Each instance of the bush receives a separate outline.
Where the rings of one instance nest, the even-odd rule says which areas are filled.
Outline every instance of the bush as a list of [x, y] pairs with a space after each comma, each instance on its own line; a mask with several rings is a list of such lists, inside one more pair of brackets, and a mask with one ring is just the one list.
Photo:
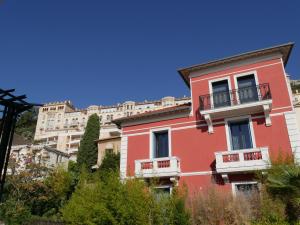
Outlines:
[[238, 195], [233, 197], [231, 193], [218, 191], [214, 186], [200, 193], [196, 193], [193, 197], [189, 199], [189, 207], [191, 208], [192, 216], [192, 225], [214, 225], [219, 224], [238, 225], [259, 224], [263, 225], [272, 224], [288, 224], [285, 220], [284, 206], [280, 201], [274, 200], [264, 191], [260, 194], [255, 192], [250, 196]]
[[118, 174], [113, 172], [108, 173], [104, 180], [97, 179], [97, 175], [91, 175], [83, 172], [76, 190], [72, 196], [71, 200], [62, 209], [63, 218], [67, 223], [76, 225], [85, 224], [95, 224], [106, 225], [110, 224], [123, 225], [165, 224], [174, 225], [184, 225], [189, 224], [189, 216], [185, 209], [184, 198], [175, 192], [171, 197], [163, 197], [158, 200], [155, 196], [154, 191], [145, 186], [144, 182], [136, 179], [132, 179], [122, 183], [119, 178]]

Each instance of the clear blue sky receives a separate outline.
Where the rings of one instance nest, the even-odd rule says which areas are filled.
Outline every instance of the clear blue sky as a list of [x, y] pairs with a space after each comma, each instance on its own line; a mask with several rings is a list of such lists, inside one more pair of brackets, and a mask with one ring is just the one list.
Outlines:
[[168, 95], [181, 96], [190, 94], [188, 89], [177, 73], [177, 68], [193, 65], [222, 57], [292, 41], [296, 43], [286, 70], [294, 78], [300, 78], [300, 1], [295, 0], [285, 1], [264, 1], [260, 0], [242, 1], [203, 1], [161, 0], [137, 1], [71, 0], [0, 0], [0, 88], [16, 88], [20, 94], [26, 93], [31, 101], [42, 103], [52, 101], [70, 99], [77, 106], [82, 108], [93, 104], [104, 105], [113, 104], [127, 100], [157, 99]]

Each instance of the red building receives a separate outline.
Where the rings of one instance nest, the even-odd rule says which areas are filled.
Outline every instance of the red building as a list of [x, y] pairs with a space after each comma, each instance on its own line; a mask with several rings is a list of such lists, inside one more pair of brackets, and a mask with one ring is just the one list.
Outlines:
[[300, 138], [292, 103], [290, 86], [284, 69], [294, 44], [290, 43], [282, 45], [245, 53], [222, 59], [181, 69], [178, 71], [191, 93], [191, 104], [180, 105], [116, 120], [115, 123], [122, 127], [121, 154], [121, 161], [120, 170], [123, 178], [135, 176], [147, 179], [157, 176], [162, 189], [168, 191], [175, 185], [185, 183], [191, 192], [200, 190], [212, 184], [216, 184], [225, 189], [232, 189], [233, 193], [240, 191], [249, 191], [257, 187], [257, 183], [253, 179], [254, 171], [267, 169], [270, 165], [270, 157], [276, 157], [279, 151], [286, 153], [295, 153], [296, 159], [300, 150]]

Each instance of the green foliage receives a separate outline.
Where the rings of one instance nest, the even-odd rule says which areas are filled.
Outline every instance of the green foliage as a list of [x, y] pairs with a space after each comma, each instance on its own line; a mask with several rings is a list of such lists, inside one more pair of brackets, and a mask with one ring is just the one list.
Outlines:
[[107, 175], [108, 175], [112, 172], [118, 173], [119, 172], [120, 160], [120, 153], [108, 152], [105, 155], [99, 168], [97, 171], [101, 180], [105, 180]]
[[30, 210], [26, 205], [24, 201], [19, 200], [11, 198], [11, 199], [6, 200], [4, 203], [0, 203], [0, 221], [2, 220], [6, 223], [4, 224], [13, 225], [22, 224], [25, 222], [30, 220], [31, 215]]
[[15, 132], [23, 137], [28, 140], [31, 140], [32, 142], [35, 132], [35, 131], [37, 120], [38, 113], [37, 108], [34, 108], [32, 109], [21, 114], [21, 115], [16, 124]]
[[98, 114], [94, 114], [89, 117], [85, 131], [85, 132], [82, 139], [80, 143], [80, 146], [78, 151], [77, 160], [79, 167], [83, 166], [84, 164], [89, 170], [97, 163], [97, 159], [98, 151], [97, 146], [95, 142], [99, 137], [100, 124]]
[[281, 200], [285, 205], [287, 215], [290, 222], [294, 222], [298, 220], [300, 216], [300, 166], [294, 163], [293, 157], [288, 156], [284, 158], [280, 157], [277, 161], [272, 162], [272, 168], [268, 171], [267, 176], [264, 181], [263, 181], [266, 187], [267, 192], [274, 198]]
[[4, 202], [0, 207], [0, 218], [9, 224], [21, 224], [21, 221], [29, 220], [32, 216], [52, 218], [59, 218], [60, 216], [59, 210], [65, 203], [71, 195], [71, 177], [68, 172], [60, 168], [53, 170], [52, 171], [38, 164], [29, 164], [26, 169], [15, 174], [7, 177], [7, 181], [5, 187], [4, 198]]
[[155, 198], [153, 191], [146, 187], [144, 183], [136, 179], [128, 180], [124, 183], [121, 182], [117, 173], [109, 172], [104, 181], [85, 173], [81, 178], [76, 190], [72, 196], [71, 200], [63, 207], [62, 212], [64, 220], [69, 224], [79, 225], [83, 224], [98, 225], [107, 225], [111, 224], [120, 225], [130, 225], [159, 224], [180, 225], [188, 224], [189, 216], [186, 211], [184, 201], [182, 197], [176, 194], [163, 200], [159, 201]]

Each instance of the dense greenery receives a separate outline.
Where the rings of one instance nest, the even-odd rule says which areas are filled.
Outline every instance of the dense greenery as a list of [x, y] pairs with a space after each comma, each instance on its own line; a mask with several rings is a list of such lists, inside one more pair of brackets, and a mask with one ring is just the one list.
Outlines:
[[94, 114], [89, 117], [82, 140], [81, 139], [80, 145], [77, 156], [77, 161], [80, 167], [85, 166], [90, 170], [91, 170], [92, 166], [96, 165], [97, 161], [98, 151], [97, 145], [95, 141], [99, 138], [99, 134], [100, 126], [99, 118], [97, 114]]
[[[81, 178], [79, 184], [71, 199], [62, 210], [63, 216], [68, 223], [76, 225], [85, 224], [101, 224], [105, 225], [114, 224], [130, 225], [135, 224], [139, 225], [150, 224], [188, 224], [189, 218], [188, 216], [182, 216], [179, 221], [176, 216], [185, 215], [185, 212], [184, 201], [180, 201], [180, 198], [175, 194], [170, 198], [165, 198], [158, 201], [154, 198], [154, 193], [147, 189], [144, 183], [136, 179], [129, 180], [124, 183], [121, 182], [117, 174], [109, 172], [104, 180], [97, 179], [97, 174], [94, 178], [83, 176]], [[183, 213], [179, 214], [176, 212], [180, 212], [184, 211]]]
[[16, 128], [15, 130], [16, 134], [17, 134], [23, 137], [28, 140], [32, 141], [34, 137], [37, 120], [38, 112], [38, 108], [34, 108], [21, 114], [16, 124]]
[[21, 224], [35, 217], [45, 217], [53, 219], [58, 219], [60, 214], [59, 211], [60, 207], [66, 202], [71, 194], [71, 184], [72, 182], [70, 174], [62, 168], [58, 168], [52, 171], [38, 164], [28, 164], [27, 169], [8, 177], [5, 187], [4, 202], [0, 204], [0, 218], [4, 220], [8, 224]]
[[129, 179], [123, 182], [119, 178], [119, 154], [107, 153], [99, 170], [93, 172], [73, 162], [69, 163], [68, 171], [61, 168], [51, 170], [36, 164], [28, 164], [26, 170], [9, 176], [5, 188], [4, 202], [0, 204], [0, 219], [9, 224], [15, 225], [29, 223], [33, 220], [42, 218], [54, 221], [63, 221], [67, 224], [79, 225], [83, 224], [96, 225], [137, 225], [141, 224], [156, 225], [222, 225], [269, 225], [273, 224], [278, 225], [298, 224], [300, 187], [300, 167], [294, 164], [292, 158], [278, 160], [272, 163], [272, 167], [267, 173], [259, 177], [262, 184], [261, 192], [248, 196], [238, 195], [233, 197], [230, 192], [221, 192], [214, 186], [188, 196], [186, 188], [174, 188], [171, 196], [158, 192], [155, 188], [157, 179], [147, 184], [141, 179]]
[[288, 157], [290, 156], [284, 158], [280, 156], [281, 157], [272, 163], [272, 168], [268, 172], [266, 178], [263, 182], [264, 183], [269, 194], [275, 198], [281, 200], [285, 207], [286, 214], [290, 223], [294, 223], [300, 219], [300, 166], [296, 165], [294, 161], [293, 157]]

